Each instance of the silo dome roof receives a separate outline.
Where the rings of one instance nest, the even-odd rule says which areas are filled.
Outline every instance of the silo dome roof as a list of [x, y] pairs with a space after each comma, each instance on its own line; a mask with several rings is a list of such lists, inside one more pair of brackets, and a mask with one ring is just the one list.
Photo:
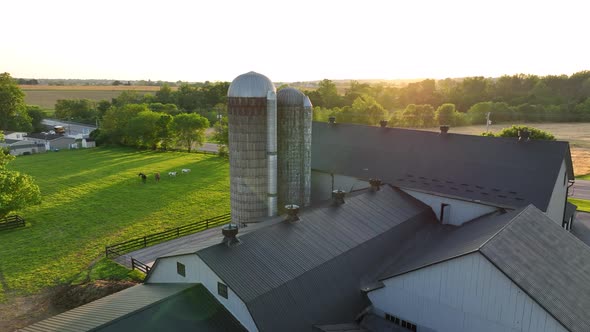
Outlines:
[[312, 105], [311, 101], [307, 95], [305, 95], [304, 98], [304, 104], [303, 106], [307, 108], [311, 108], [312, 106]]
[[300, 91], [294, 88], [289, 87], [281, 89], [277, 93], [277, 106], [303, 106], [305, 95]]
[[261, 74], [252, 71], [247, 73], [240, 75], [233, 80], [228, 90], [228, 97], [267, 97], [268, 91], [276, 92], [276, 88], [269, 78]]

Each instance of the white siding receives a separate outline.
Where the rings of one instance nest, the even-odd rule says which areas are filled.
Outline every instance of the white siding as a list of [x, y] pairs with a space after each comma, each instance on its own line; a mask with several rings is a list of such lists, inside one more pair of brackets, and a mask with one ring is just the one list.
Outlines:
[[[553, 220], [561, 226], [562, 225], [563, 217], [565, 206], [565, 202], [567, 191], [567, 187], [568, 183], [567, 181], [566, 166], [565, 159], [562, 163], [551, 197], [548, 207], [546, 212], [547, 216]], [[564, 177], [565, 178], [565, 185], [564, 182]]]
[[311, 177], [311, 198], [312, 202], [316, 202], [330, 199], [333, 190], [338, 189], [348, 192], [369, 187], [368, 181], [358, 179], [354, 177], [333, 174], [334, 184], [332, 187], [332, 174], [318, 171], [312, 170]]
[[[228, 287], [228, 299], [220, 296], [217, 291], [217, 286], [218, 282], [224, 283], [196, 254], [162, 258], [158, 259], [157, 264], [151, 272], [149, 278], [145, 283], [202, 283], [214, 297], [249, 331], [258, 331], [253, 319], [250, 314], [244, 302]], [[185, 278], [177, 273], [177, 261], [185, 265]]]
[[441, 204], [444, 203], [449, 205], [450, 209], [449, 220], [443, 220], [445, 224], [450, 224], [459, 226], [466, 222], [486, 214], [496, 211], [497, 207], [481, 204], [455, 199], [425, 193], [408, 189], [402, 189], [402, 190], [425, 204], [430, 206], [438, 219], [440, 220]]
[[419, 331], [458, 332], [495, 332], [499, 331], [562, 332], [568, 331], [484, 257], [477, 252], [383, 281], [386, 287], [368, 293], [377, 314], [388, 313], [416, 324]]

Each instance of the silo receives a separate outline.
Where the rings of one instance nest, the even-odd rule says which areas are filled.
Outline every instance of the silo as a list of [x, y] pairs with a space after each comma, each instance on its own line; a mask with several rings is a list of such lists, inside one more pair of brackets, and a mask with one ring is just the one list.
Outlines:
[[234, 79], [228, 90], [228, 116], [229, 138], [230, 176], [230, 196], [232, 221], [238, 223], [259, 221], [263, 217], [277, 215], [277, 159], [276, 114], [276, 90], [273, 83], [266, 76], [253, 72], [240, 75]]
[[311, 140], [312, 106], [308, 97], [298, 90], [293, 88], [283, 88], [277, 94], [277, 119], [278, 161], [278, 192], [279, 206], [282, 210], [286, 204], [295, 204], [301, 206], [309, 205], [310, 201], [311, 179]]

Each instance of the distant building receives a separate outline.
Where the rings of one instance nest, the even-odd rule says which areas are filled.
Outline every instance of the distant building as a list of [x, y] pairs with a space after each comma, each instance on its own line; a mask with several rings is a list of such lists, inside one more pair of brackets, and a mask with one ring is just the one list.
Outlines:
[[4, 147], [9, 149], [10, 154], [15, 156], [31, 154], [42, 153], [46, 151], [44, 144], [41, 144], [23, 140], [19, 140], [5, 139], [5, 142], [0, 142], [0, 146]]
[[35, 133], [31, 133], [23, 138], [27, 141], [34, 142], [40, 144], [45, 144], [47, 150], [62, 149], [70, 149], [72, 145], [76, 143], [76, 139], [69, 137], [61, 135], [53, 134]]

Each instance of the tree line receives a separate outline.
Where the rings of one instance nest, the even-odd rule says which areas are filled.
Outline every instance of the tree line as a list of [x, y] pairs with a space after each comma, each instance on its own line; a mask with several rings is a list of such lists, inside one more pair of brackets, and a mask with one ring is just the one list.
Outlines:
[[[485, 124], [487, 112], [493, 122], [527, 121], [532, 122], [567, 122], [590, 121], [590, 71], [583, 71], [571, 75], [549, 76], [526, 75], [521, 74], [496, 78], [472, 77], [439, 80], [427, 79], [400, 87], [381, 84], [371, 84], [352, 81], [343, 94], [339, 93], [333, 81], [325, 79], [319, 82], [317, 90], [305, 91], [314, 106], [314, 120], [323, 121], [334, 115], [338, 121], [376, 125], [381, 120], [389, 120], [392, 126], [427, 127], [439, 124], [459, 125], [476, 124]], [[448, 116], [440, 116], [441, 111]]]

